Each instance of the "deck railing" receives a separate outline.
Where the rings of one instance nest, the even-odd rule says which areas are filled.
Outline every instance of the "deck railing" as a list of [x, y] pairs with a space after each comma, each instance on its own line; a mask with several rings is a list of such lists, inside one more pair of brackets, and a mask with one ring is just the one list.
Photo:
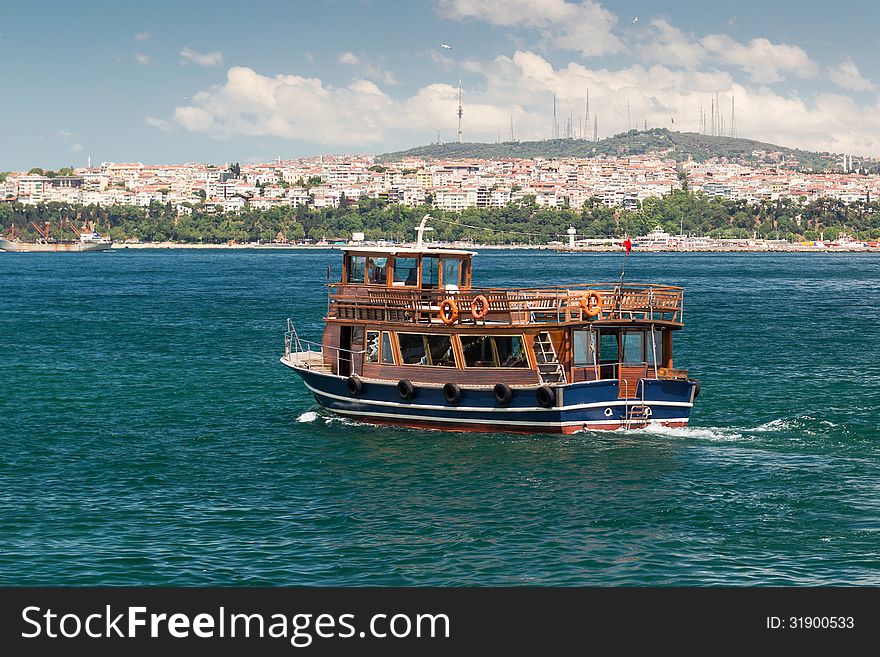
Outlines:
[[[299, 337], [292, 320], [287, 318], [288, 329], [285, 334], [284, 358], [306, 369], [321, 371], [341, 372], [341, 361], [347, 361], [353, 369], [355, 360], [353, 356], [364, 354], [365, 350], [355, 351], [327, 345], [303, 339]], [[334, 354], [329, 360], [325, 355], [325, 351]]]
[[[440, 323], [440, 302], [446, 299], [452, 299], [459, 312], [457, 324], [500, 324], [523, 325], [539, 323], [565, 324], [590, 320], [597, 322], [628, 320], [668, 322], [681, 324], [683, 320], [683, 288], [649, 284], [596, 283], [552, 288], [484, 288], [464, 290], [433, 290], [343, 285], [330, 285], [328, 316], [342, 319], [404, 323]], [[475, 299], [481, 296], [488, 300], [488, 313], [479, 320], [473, 315]]]

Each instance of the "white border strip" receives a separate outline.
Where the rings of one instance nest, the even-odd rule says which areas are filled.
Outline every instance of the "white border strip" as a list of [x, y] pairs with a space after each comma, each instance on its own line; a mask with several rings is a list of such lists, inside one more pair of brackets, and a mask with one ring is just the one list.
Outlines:
[[[461, 423], [495, 425], [503, 429], [504, 425], [527, 426], [551, 426], [555, 427], [570, 426], [619, 425], [633, 424], [646, 425], [645, 420], [577, 421], [556, 422], [538, 421], [528, 421], [506, 420], [500, 421], [481, 419], [435, 417], [389, 413], [366, 412], [327, 408], [328, 411], [352, 416], [363, 416], [424, 421], [434, 421], [442, 423]], [[665, 418], [661, 420], [656, 420], [657, 423], [688, 423], [689, 418]]]
[[342, 396], [316, 389], [303, 379], [303, 381], [307, 388], [315, 394], [341, 401], [362, 404], [435, 411], [494, 412], [504, 413], [515, 412], [560, 412], [615, 406], [633, 406], [637, 405], [660, 406], [668, 406], [686, 408], [694, 407], [692, 402], [647, 401], [643, 403], [638, 399], [624, 400], [617, 399], [605, 402], [596, 402], [548, 408], [540, 407], [477, 407], [434, 405], [384, 401]]

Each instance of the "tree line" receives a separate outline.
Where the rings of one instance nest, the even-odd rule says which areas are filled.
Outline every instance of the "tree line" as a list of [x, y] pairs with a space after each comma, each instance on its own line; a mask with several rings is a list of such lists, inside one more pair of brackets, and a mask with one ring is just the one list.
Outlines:
[[671, 234], [705, 235], [718, 238], [748, 238], [755, 234], [766, 239], [836, 239], [842, 232], [868, 240], [880, 239], [880, 202], [864, 200], [848, 204], [828, 197], [802, 203], [789, 198], [752, 203], [678, 190], [666, 196], [646, 199], [633, 209], [604, 206], [598, 198], [589, 199], [581, 208], [543, 208], [536, 205], [532, 196], [500, 208], [470, 208], [458, 213], [447, 212], [428, 206], [408, 207], [378, 199], [343, 200], [339, 208], [279, 207], [263, 210], [246, 208], [239, 213], [225, 212], [217, 206], [200, 203], [184, 204], [181, 212], [170, 204], [153, 203], [149, 207], [81, 205], [54, 202], [36, 205], [0, 202], [0, 228], [4, 233], [15, 223], [17, 237], [34, 238], [38, 235], [30, 223], [52, 222], [54, 236], [65, 219], [77, 225], [93, 221], [98, 231], [119, 242], [137, 240], [145, 242], [166, 241], [186, 243], [267, 242], [286, 240], [348, 240], [354, 232], [363, 232], [368, 240], [414, 240], [414, 227], [426, 213], [434, 217], [432, 238], [438, 240], [470, 240], [481, 243], [540, 244], [556, 239], [565, 241], [567, 228], [574, 225], [579, 237], [610, 237], [643, 235], [658, 225]]

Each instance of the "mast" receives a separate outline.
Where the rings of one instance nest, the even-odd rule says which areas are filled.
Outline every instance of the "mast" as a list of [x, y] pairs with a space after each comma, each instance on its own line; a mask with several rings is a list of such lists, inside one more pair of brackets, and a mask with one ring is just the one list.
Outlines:
[[462, 118], [463, 114], [462, 99], [462, 82], [460, 78], [459, 83], [459, 101], [457, 114], [458, 116], [458, 131], [457, 135], [458, 143], [462, 143]]

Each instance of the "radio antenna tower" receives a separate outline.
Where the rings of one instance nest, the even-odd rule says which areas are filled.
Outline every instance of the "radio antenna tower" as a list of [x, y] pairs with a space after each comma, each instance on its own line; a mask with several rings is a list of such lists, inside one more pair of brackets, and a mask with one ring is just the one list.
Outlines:
[[462, 118], [463, 114], [462, 99], [462, 83], [459, 79], [459, 101], [457, 114], [458, 118], [458, 134], [457, 132], [458, 143], [462, 143], [463, 139], [462, 136]]
[[510, 142], [514, 142], [514, 122], [513, 113], [511, 113], [510, 116], [510, 129], [509, 140]]
[[586, 140], [588, 135], [589, 129], [590, 120], [589, 97], [589, 88], [587, 88], [586, 92], [585, 111], [584, 132], [583, 136]]
[[630, 105], [629, 99], [627, 102], [627, 133], [631, 128]]
[[716, 125], [715, 120], [715, 110], [714, 97], [711, 100], [711, 130], [710, 132], [712, 136], [715, 136], [716, 129], [715, 126]]
[[556, 100], [556, 96], [554, 91], [553, 98], [553, 107], [552, 130], [552, 134], [551, 138], [555, 140], [559, 138], [558, 129], [557, 117]]
[[736, 121], [735, 114], [735, 97], [736, 96], [732, 95], [731, 102], [731, 107], [730, 130], [730, 137], [735, 138], [737, 137]]

